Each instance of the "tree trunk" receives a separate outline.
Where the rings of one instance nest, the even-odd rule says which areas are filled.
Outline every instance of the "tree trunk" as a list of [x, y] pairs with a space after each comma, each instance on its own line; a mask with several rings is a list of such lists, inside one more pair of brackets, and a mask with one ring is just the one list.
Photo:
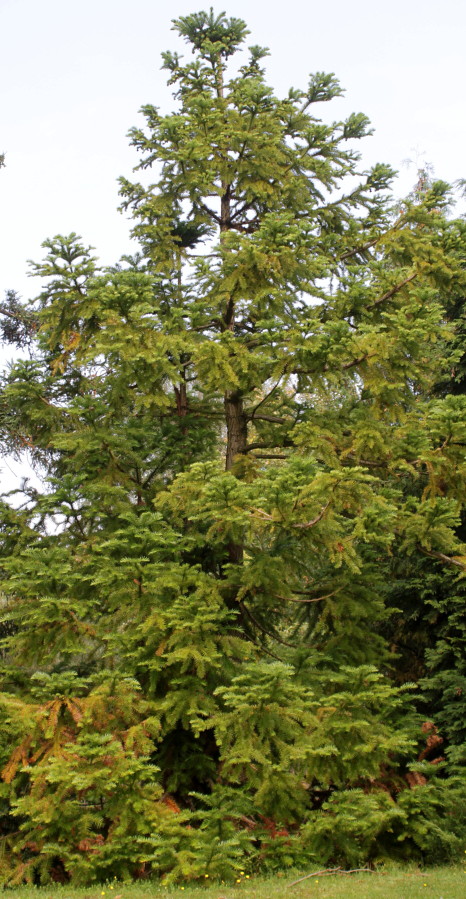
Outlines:
[[177, 409], [177, 413], [179, 417], [186, 417], [188, 409], [187, 396], [186, 384], [183, 380], [179, 385], [174, 385], [174, 389]]
[[[227, 391], [224, 401], [227, 432], [226, 471], [231, 470], [236, 458], [240, 455], [244, 453], [247, 443], [247, 420], [243, 408], [243, 402], [241, 394], [237, 391]], [[228, 551], [229, 561], [237, 564], [242, 562], [243, 558], [243, 548], [242, 544], [230, 542], [228, 546]]]
[[[248, 424], [243, 405], [243, 398], [240, 390], [226, 390], [224, 397], [225, 420], [227, 430], [226, 471], [230, 471], [237, 457], [246, 451], [248, 432]], [[222, 180], [222, 188], [220, 218], [220, 240], [222, 241], [224, 234], [231, 229], [231, 186], [228, 181]], [[235, 304], [232, 296], [227, 303], [223, 320], [223, 328], [233, 331], [235, 322]], [[243, 560], [243, 545], [238, 543], [230, 542], [228, 546], [228, 553], [229, 561], [239, 565]], [[219, 63], [217, 70], [217, 93], [219, 98], [223, 98], [223, 74]], [[236, 595], [232, 599], [236, 604]]]
[[242, 394], [238, 391], [227, 391], [224, 398], [225, 416], [227, 428], [226, 471], [231, 470], [236, 457], [244, 453], [247, 445], [247, 419], [244, 412]]

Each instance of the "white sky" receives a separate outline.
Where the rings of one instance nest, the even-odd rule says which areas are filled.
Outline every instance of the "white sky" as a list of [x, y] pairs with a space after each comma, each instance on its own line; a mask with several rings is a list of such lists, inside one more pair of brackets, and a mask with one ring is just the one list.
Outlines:
[[[155, 0], [0, 0], [0, 152], [5, 151], [7, 167], [0, 171], [0, 299], [5, 289], [14, 288], [26, 297], [36, 295], [40, 285], [26, 279], [26, 259], [41, 259], [41, 241], [55, 234], [76, 231], [94, 247], [104, 263], [111, 264], [131, 248], [128, 222], [118, 211], [117, 176], [129, 175], [138, 158], [125, 137], [130, 126], [143, 122], [137, 111], [144, 102], [171, 109], [171, 98], [160, 63], [161, 50], [181, 48], [171, 28], [171, 18], [209, 7], [211, 0], [179, 0], [170, 6]], [[416, 161], [432, 163], [436, 176], [451, 181], [465, 176], [466, 123], [464, 109], [466, 6], [461, 0], [392, 0], [383, 4], [372, 0], [329, 0], [328, 4], [286, 0], [228, 0], [213, 7], [244, 19], [252, 31], [248, 42], [268, 46], [272, 52], [267, 62], [269, 81], [281, 95], [292, 85], [305, 88], [310, 71], [335, 72], [346, 90], [345, 98], [320, 107], [327, 117], [338, 119], [356, 110], [368, 114], [377, 132], [361, 144], [365, 164], [383, 161], [402, 171], [397, 192], [406, 193], [415, 181]], [[11, 486], [13, 469], [21, 475], [21, 465], [11, 462], [3, 475]], [[402, 166], [406, 157], [415, 160], [410, 170]]]
[[[146, 101], [170, 110], [171, 98], [160, 65], [160, 51], [179, 47], [170, 19], [210, 6], [197, 0], [178, 0], [171, 6], [154, 0], [0, 0], [0, 151], [5, 151], [7, 167], [0, 171], [0, 298], [8, 287], [33, 296], [39, 287], [26, 279], [27, 258], [41, 259], [40, 242], [53, 234], [78, 231], [108, 265], [130, 250], [128, 221], [118, 212], [117, 176], [129, 175], [138, 158], [125, 137], [129, 127], [143, 121], [137, 111]], [[283, 95], [291, 85], [305, 88], [310, 71], [334, 71], [346, 90], [346, 98], [321, 107], [327, 117], [339, 118], [354, 110], [367, 113], [377, 132], [360, 144], [366, 164], [382, 160], [402, 170], [398, 190], [404, 194], [414, 182], [416, 163], [409, 170], [402, 165], [405, 158], [431, 162], [437, 176], [450, 181], [465, 175], [466, 124], [464, 115], [466, 6], [461, 0], [428, 1], [396, 0], [384, 4], [369, 0], [332, 0], [328, 4], [294, 1], [224, 0], [213, 9], [244, 18], [251, 30], [249, 42], [268, 46], [272, 53], [266, 64], [270, 83]]]

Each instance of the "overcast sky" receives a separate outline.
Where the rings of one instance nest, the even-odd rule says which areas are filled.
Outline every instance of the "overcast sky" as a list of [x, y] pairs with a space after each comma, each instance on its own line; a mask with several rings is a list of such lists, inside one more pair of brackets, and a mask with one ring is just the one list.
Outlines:
[[[26, 259], [41, 257], [40, 243], [52, 234], [78, 231], [109, 265], [130, 249], [128, 221], [118, 211], [117, 176], [130, 174], [137, 159], [126, 138], [128, 128], [142, 120], [137, 111], [146, 101], [170, 110], [171, 99], [160, 64], [160, 52], [180, 45], [170, 26], [173, 17], [209, 7], [193, 0], [178, 0], [171, 6], [155, 0], [0, 0], [1, 83], [0, 150], [5, 152], [7, 167], [0, 172], [0, 293], [11, 287], [28, 296], [37, 292], [36, 284], [26, 278]], [[230, 0], [213, 8], [245, 19], [251, 30], [250, 42], [269, 46], [271, 55], [267, 63], [269, 82], [283, 95], [291, 85], [305, 88], [310, 71], [335, 72], [346, 90], [345, 99], [333, 101], [323, 112], [335, 119], [357, 110], [368, 114], [376, 134], [362, 143], [364, 162], [386, 161], [402, 171], [398, 192], [407, 191], [415, 179], [416, 160], [433, 164], [437, 176], [449, 180], [465, 176], [466, 123], [464, 114], [466, 5], [458, 1], [394, 0], [383, 5], [372, 0], [333, 0], [327, 4], [294, 0], [277, 3], [264, 0]], [[407, 157], [415, 161], [410, 170], [402, 166]]]

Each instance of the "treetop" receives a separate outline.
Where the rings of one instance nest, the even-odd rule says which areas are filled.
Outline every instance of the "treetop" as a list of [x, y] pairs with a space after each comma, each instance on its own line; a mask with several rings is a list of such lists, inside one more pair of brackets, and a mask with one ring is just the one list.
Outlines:
[[215, 16], [212, 6], [209, 13], [202, 11], [173, 20], [173, 27], [186, 41], [192, 45], [192, 52], [200, 51], [203, 56], [210, 58], [219, 54], [225, 58], [231, 56], [243, 42], [245, 38], [250, 32], [243, 20], [235, 17], [228, 18], [224, 11]]

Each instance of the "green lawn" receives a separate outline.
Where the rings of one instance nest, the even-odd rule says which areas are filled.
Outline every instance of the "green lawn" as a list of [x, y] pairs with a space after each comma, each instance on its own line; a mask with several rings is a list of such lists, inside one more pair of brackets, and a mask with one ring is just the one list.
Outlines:
[[365, 899], [428, 899], [463, 899], [466, 895], [466, 864], [462, 867], [433, 868], [423, 871], [413, 868], [391, 868], [377, 874], [367, 873], [347, 875], [321, 875], [307, 879], [293, 886], [289, 885], [301, 875], [280, 875], [270, 878], [247, 878], [238, 874], [240, 882], [233, 885], [206, 882], [205, 886], [191, 886], [163, 887], [157, 882], [150, 882], [126, 884], [117, 883], [79, 889], [60, 886], [40, 889], [29, 887], [10, 889], [6, 892], [6, 899], [103, 899], [144, 899], [164, 897], [168, 899], [278, 899], [283, 896], [292, 899]]

